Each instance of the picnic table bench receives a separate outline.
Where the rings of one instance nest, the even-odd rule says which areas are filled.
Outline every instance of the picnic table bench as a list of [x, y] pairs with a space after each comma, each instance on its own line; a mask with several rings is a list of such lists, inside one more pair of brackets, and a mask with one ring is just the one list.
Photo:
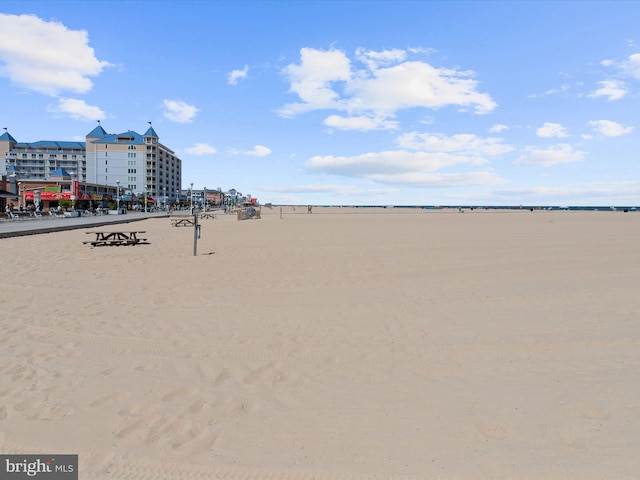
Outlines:
[[94, 247], [99, 246], [125, 246], [129, 245], [131, 246], [141, 244], [148, 244], [147, 239], [138, 237], [138, 234], [147, 233], [144, 231], [115, 231], [111, 232], [99, 231], [94, 232], [85, 232], [88, 234], [95, 234], [96, 236], [95, 240], [87, 241], [82, 242], [85, 244], [90, 244]]
[[215, 218], [215, 214], [211, 212], [204, 212], [199, 215], [199, 218], [204, 219], [213, 219]]
[[185, 226], [194, 226], [194, 217], [188, 216], [186, 217], [182, 217], [172, 218], [171, 221], [171, 225], [176, 227]]

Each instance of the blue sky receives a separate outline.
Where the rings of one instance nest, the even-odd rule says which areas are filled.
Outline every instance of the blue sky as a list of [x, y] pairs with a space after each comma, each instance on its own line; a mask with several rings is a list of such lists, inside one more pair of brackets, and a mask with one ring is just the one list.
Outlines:
[[423, 205], [640, 205], [639, 126], [640, 116], [640, 2], [523, 1], [517, 2], [449, 1], [186, 1], [22, 1], [0, 3], [0, 77], [2, 125], [19, 141], [80, 140], [100, 122], [110, 134], [133, 130], [143, 134], [150, 120], [161, 141], [183, 159], [183, 187], [233, 189], [276, 204]]

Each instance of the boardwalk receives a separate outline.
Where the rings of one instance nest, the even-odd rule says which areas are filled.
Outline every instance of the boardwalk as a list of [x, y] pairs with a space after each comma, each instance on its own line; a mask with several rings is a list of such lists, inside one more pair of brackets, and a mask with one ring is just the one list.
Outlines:
[[162, 212], [148, 213], [140, 212], [123, 215], [107, 215], [86, 217], [70, 218], [42, 219], [15, 221], [9, 221], [0, 223], [0, 238], [4, 238], [45, 233], [68, 230], [134, 222], [150, 218], [166, 217], [170, 215], [166, 212]]

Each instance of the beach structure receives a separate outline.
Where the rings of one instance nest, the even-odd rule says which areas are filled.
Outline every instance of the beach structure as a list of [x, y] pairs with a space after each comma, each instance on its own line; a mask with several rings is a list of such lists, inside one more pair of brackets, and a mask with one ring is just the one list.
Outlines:
[[62, 168], [76, 181], [109, 187], [122, 192], [122, 201], [128, 201], [134, 196], [154, 199], [159, 198], [166, 203], [175, 201], [180, 192], [182, 177], [182, 162], [171, 149], [160, 143], [158, 136], [151, 124], [143, 135], [131, 130], [117, 134], [109, 134], [100, 124], [86, 135], [86, 142], [49, 141], [19, 142], [7, 131], [0, 135], [0, 174], [20, 180], [49, 180], [58, 169]]

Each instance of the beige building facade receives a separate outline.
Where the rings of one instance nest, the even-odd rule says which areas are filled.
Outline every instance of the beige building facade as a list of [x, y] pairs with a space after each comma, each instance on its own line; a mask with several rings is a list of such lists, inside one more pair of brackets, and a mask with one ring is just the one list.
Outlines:
[[61, 168], [69, 172], [73, 179], [95, 185], [102, 185], [112, 187], [118, 191], [126, 198], [132, 196], [139, 198], [150, 197], [164, 203], [174, 202], [180, 194], [182, 178], [182, 162], [171, 149], [160, 143], [158, 135], [150, 125], [143, 135], [130, 131], [118, 134], [109, 134], [99, 125], [86, 136], [86, 142], [41, 141], [30, 143], [17, 142], [7, 131], [0, 137], [0, 175], [12, 176], [21, 180], [47, 180]]

